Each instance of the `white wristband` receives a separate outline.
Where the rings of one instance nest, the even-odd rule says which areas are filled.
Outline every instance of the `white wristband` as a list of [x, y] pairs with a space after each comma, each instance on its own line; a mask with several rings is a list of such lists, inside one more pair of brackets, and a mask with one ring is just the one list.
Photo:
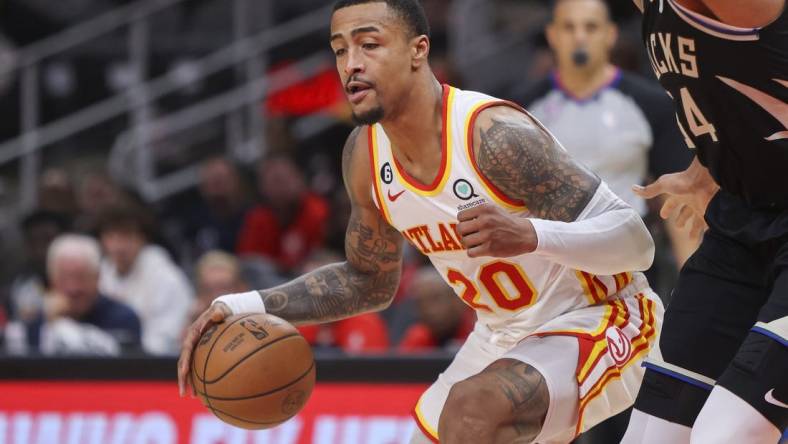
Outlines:
[[224, 295], [217, 298], [212, 302], [212, 306], [218, 302], [224, 303], [230, 310], [233, 315], [253, 313], [266, 313], [265, 307], [259, 292], [255, 291], [250, 291], [250, 292], [230, 294]]

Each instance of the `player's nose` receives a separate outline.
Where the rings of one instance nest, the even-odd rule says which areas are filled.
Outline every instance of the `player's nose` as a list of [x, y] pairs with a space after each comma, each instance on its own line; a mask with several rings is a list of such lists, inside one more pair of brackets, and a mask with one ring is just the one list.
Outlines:
[[355, 74], [364, 72], [364, 67], [362, 62], [356, 51], [349, 51], [346, 64], [344, 68], [345, 74], [349, 77]]

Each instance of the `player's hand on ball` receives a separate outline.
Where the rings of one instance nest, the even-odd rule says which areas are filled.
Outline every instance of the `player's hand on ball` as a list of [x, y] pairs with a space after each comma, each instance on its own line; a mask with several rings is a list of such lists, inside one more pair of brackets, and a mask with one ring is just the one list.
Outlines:
[[497, 207], [488, 203], [459, 212], [457, 230], [461, 237], [461, 241], [469, 257], [491, 256], [496, 257], [510, 257], [532, 252], [537, 247], [537, 236], [533, 226], [529, 219], [512, 215]]
[[688, 169], [682, 172], [660, 176], [655, 182], [644, 187], [634, 186], [633, 191], [642, 198], [649, 199], [659, 196], [663, 196], [664, 202], [660, 211], [660, 216], [666, 220], [677, 214], [675, 221], [677, 227], [682, 228], [689, 223], [691, 236], [696, 239], [707, 227], [704, 217], [708, 204], [719, 188], [705, 168], [695, 159]]
[[182, 343], [182, 348], [178, 364], [178, 383], [180, 396], [185, 396], [187, 385], [191, 387], [193, 393], [193, 384], [191, 380], [190, 364], [193, 351], [203, 332], [212, 325], [219, 323], [232, 314], [230, 310], [224, 303], [218, 302], [211, 306], [198, 317], [188, 328]]

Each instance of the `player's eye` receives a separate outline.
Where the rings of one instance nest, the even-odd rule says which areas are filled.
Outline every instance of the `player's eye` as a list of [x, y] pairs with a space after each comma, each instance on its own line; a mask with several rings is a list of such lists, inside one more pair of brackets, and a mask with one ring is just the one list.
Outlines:
[[381, 45], [374, 43], [364, 43], [363, 45], [362, 43], [362, 48], [366, 50], [371, 50], [375, 49]]
[[336, 57], [338, 57], [343, 55], [346, 53], [346, 49], [344, 48], [339, 48], [334, 51]]

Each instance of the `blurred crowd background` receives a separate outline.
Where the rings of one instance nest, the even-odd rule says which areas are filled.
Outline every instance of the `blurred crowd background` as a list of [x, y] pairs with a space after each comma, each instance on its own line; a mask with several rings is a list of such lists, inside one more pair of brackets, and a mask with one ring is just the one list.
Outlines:
[[[273, 286], [324, 264], [343, 260], [343, 243], [349, 203], [341, 181], [340, 151], [352, 125], [328, 44], [327, 0], [168, 0], [4, 0], [0, 8], [0, 182], [0, 350], [8, 354], [176, 355], [184, 328], [218, 295]], [[555, 58], [543, 31], [552, 18], [550, 2], [534, 0], [423, 0], [432, 28], [431, 65], [441, 82], [525, 103], [547, 78], [560, 91]], [[384, 311], [326, 325], [305, 327], [300, 331], [317, 348], [353, 354], [416, 353], [456, 349], [470, 331], [475, 317], [416, 249], [407, 248], [401, 286], [392, 305]], [[609, 55], [614, 65], [650, 84], [654, 74], [639, 40], [640, 18], [630, 1], [611, 4], [611, 16], [621, 34]], [[658, 243], [656, 260], [648, 275], [658, 293], [667, 300], [679, 265], [692, 249], [692, 241], [679, 243], [647, 203], [635, 201]], [[665, 167], [642, 166], [661, 157], [656, 143], [643, 149], [633, 167], [619, 165], [604, 174], [647, 183], [657, 174], [683, 168], [689, 154]], [[642, 109], [647, 119], [663, 105]], [[604, 154], [601, 161], [621, 161], [621, 156]], [[582, 139], [589, 129], [579, 124], [576, 130]], [[674, 148], [684, 151], [683, 141], [677, 138]], [[668, 130], [653, 128], [653, 139]], [[79, 33], [90, 36], [67, 44]]]

